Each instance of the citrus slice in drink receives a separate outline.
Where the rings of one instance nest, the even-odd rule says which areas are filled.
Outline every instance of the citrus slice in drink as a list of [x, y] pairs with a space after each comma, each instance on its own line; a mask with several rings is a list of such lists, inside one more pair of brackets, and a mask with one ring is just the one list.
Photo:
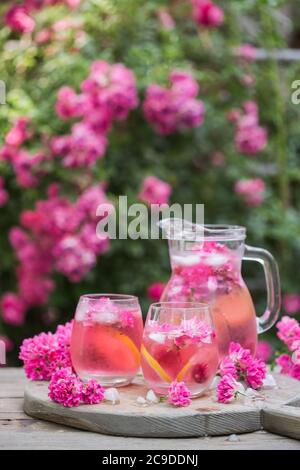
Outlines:
[[116, 373], [116, 371], [122, 372], [135, 373], [140, 365], [140, 353], [137, 347], [130, 337], [111, 327], [103, 326], [98, 327], [96, 339], [97, 343], [97, 351], [99, 355], [99, 366], [104, 365], [106, 369]]
[[143, 344], [141, 348], [141, 353], [147, 362], [150, 367], [155, 371], [160, 378], [169, 383], [171, 383], [172, 379], [166, 371], [161, 367], [159, 363], [147, 350]]
[[175, 380], [179, 382], [182, 381], [186, 374], [188, 372], [192, 365], [192, 361], [188, 361], [183, 367], [177, 375]]

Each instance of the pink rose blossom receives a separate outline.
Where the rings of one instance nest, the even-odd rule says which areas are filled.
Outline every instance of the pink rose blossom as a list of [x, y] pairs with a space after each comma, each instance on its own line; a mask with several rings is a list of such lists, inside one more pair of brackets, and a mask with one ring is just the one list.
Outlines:
[[167, 10], [163, 8], [162, 8], [158, 10], [157, 14], [159, 21], [161, 25], [164, 29], [171, 30], [175, 28], [176, 24], [173, 18]]
[[289, 316], [284, 316], [276, 325], [276, 326], [278, 330], [277, 335], [281, 341], [283, 341], [287, 346], [291, 351], [292, 346], [294, 342], [295, 341], [300, 339], [300, 325], [298, 321], [296, 319], [288, 317]]
[[252, 179], [243, 179], [236, 182], [234, 189], [237, 194], [241, 196], [245, 203], [249, 206], [254, 206], [252, 207], [258, 206], [262, 204], [265, 198], [265, 193], [266, 189], [265, 184], [263, 180], [259, 178]]
[[293, 365], [293, 363], [291, 358], [292, 357], [287, 354], [282, 354], [277, 358], [276, 359], [276, 363], [280, 368], [280, 373], [290, 375]]
[[236, 149], [240, 152], [251, 156], [255, 155], [261, 151], [266, 147], [268, 141], [267, 130], [259, 125], [259, 117], [257, 104], [252, 101], [246, 101], [243, 106], [242, 110], [235, 109], [230, 111], [227, 116], [230, 121], [234, 123], [236, 127], [235, 142]]
[[191, 401], [190, 396], [191, 398], [191, 393], [184, 383], [185, 382], [181, 382], [173, 381], [169, 387], [168, 390], [168, 402], [173, 405], [179, 407], [184, 407], [190, 405]]
[[252, 359], [246, 370], [246, 380], [249, 386], [255, 390], [263, 385], [263, 382], [266, 376], [266, 366], [264, 362], [260, 360], [256, 359]]
[[82, 399], [83, 403], [88, 404], [99, 404], [104, 398], [104, 394], [105, 390], [104, 389], [95, 379], [90, 379], [87, 383], [83, 384], [82, 389]]
[[244, 74], [241, 80], [244, 85], [248, 87], [251, 87], [255, 85], [256, 81], [254, 76], [249, 74]]
[[292, 362], [297, 365], [300, 365], [300, 340], [299, 342], [298, 349], [295, 349], [292, 355]]
[[144, 113], [146, 120], [151, 123], [156, 131], [160, 134], [166, 135], [181, 131], [185, 129], [192, 128], [198, 126], [203, 123], [205, 108], [203, 102], [196, 99], [199, 89], [199, 85], [189, 73], [178, 70], [174, 70], [169, 76], [171, 84], [171, 88], [165, 88], [155, 84], [150, 85], [147, 89], [146, 93], [146, 97], [143, 105]]
[[78, 236], [71, 235], [67, 235], [58, 242], [53, 251], [53, 254], [56, 260], [56, 269], [68, 277], [73, 282], [77, 282], [96, 265], [96, 255], [91, 249], [87, 249], [87, 247]]
[[8, 146], [15, 147], [20, 147], [29, 136], [30, 135], [27, 128], [29, 121], [30, 120], [26, 117], [22, 117], [18, 119], [17, 119], [13, 126], [7, 134], [5, 138], [5, 142]]
[[273, 352], [273, 348], [270, 342], [263, 340], [259, 340], [257, 345], [256, 354], [256, 358], [262, 361], [267, 362], [272, 356]]
[[210, 28], [214, 28], [219, 26], [223, 23], [224, 19], [224, 13], [222, 9], [216, 5], [210, 0], [192, 0], [193, 12], [193, 17], [197, 24], [204, 27]]
[[291, 377], [295, 379], [300, 381], [300, 365], [298, 364], [294, 364], [292, 368], [290, 373]]
[[5, 14], [5, 23], [14, 31], [22, 33], [32, 33], [35, 28], [35, 21], [29, 16], [28, 11], [25, 7], [17, 5], [13, 5]]
[[21, 345], [19, 358], [24, 362], [24, 369], [27, 377], [31, 380], [49, 380], [57, 368], [71, 367], [70, 346], [72, 323], [68, 323], [58, 327], [56, 333], [42, 333], [31, 338], [25, 339]]
[[257, 56], [257, 49], [253, 46], [250, 44], [246, 44], [248, 43], [244, 44], [243, 44], [236, 49], [236, 52], [237, 56], [247, 62], [252, 62], [256, 60]]
[[236, 396], [238, 392], [239, 385], [238, 383], [232, 375], [228, 374], [223, 376], [217, 386], [217, 398], [218, 402], [223, 403], [228, 403], [235, 399]]
[[15, 294], [9, 292], [4, 294], [1, 300], [1, 305], [2, 317], [3, 321], [7, 323], [12, 325], [19, 326], [23, 325], [25, 318], [25, 305], [22, 299]]
[[134, 325], [134, 317], [131, 311], [124, 310], [120, 312], [120, 317], [121, 323], [124, 328], [132, 328]]
[[232, 360], [230, 356], [225, 356], [220, 364], [220, 374], [222, 377], [226, 375], [230, 375], [237, 380], [238, 376], [237, 370], [234, 360]]
[[266, 147], [267, 143], [267, 132], [265, 128], [258, 126], [241, 126], [238, 130], [235, 137], [235, 144], [239, 152], [244, 153], [250, 155], [254, 155], [261, 151]]
[[138, 196], [141, 200], [149, 204], [156, 204], [160, 205], [165, 203], [166, 205], [169, 201], [169, 198], [171, 194], [172, 190], [170, 185], [164, 181], [159, 179], [154, 176], [147, 176], [142, 183], [142, 187]]
[[283, 297], [282, 301], [284, 309], [285, 309], [286, 313], [290, 314], [294, 314], [300, 311], [300, 295], [298, 294], [285, 294]]
[[58, 93], [56, 106], [55, 107], [57, 113], [60, 118], [64, 119], [69, 119], [74, 117], [78, 117], [80, 114], [80, 99], [73, 89], [67, 86], [60, 88]]
[[157, 282], [150, 285], [147, 290], [147, 295], [150, 300], [154, 302], [158, 302], [160, 299], [165, 288], [165, 284], [160, 282]]
[[58, 369], [51, 377], [48, 389], [48, 395], [51, 400], [57, 403], [61, 404], [65, 407], [75, 407], [80, 405], [82, 401], [83, 382], [73, 373], [71, 367], [65, 367], [67, 368]]
[[52, 39], [52, 33], [50, 29], [45, 28], [38, 32], [37, 32], [34, 38], [35, 42], [39, 45], [47, 43]]

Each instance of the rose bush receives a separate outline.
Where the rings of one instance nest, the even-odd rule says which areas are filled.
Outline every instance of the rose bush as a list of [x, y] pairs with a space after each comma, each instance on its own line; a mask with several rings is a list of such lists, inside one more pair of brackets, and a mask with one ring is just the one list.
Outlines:
[[[143, 306], [158, 296], [152, 285], [160, 286], [168, 280], [169, 266], [166, 242], [142, 240], [109, 240], [96, 238], [96, 207], [100, 202], [115, 203], [119, 195], [128, 195], [128, 201], [196, 203], [205, 203], [206, 222], [235, 223], [247, 226], [249, 243], [270, 249], [279, 261], [287, 314], [297, 315], [300, 309], [298, 264], [300, 248], [300, 223], [298, 212], [300, 170], [298, 164], [300, 141], [298, 127], [300, 108], [290, 102], [290, 85], [299, 75], [299, 65], [282, 66], [272, 59], [258, 61], [257, 48], [285, 47], [286, 41], [276, 10], [288, 2], [255, 1], [251, 2], [197, 0], [171, 1], [53, 0], [15, 0], [1, 2], [1, 69], [0, 78], [6, 85], [6, 105], [0, 106], [0, 170], [1, 244], [0, 277], [1, 294], [0, 335], [10, 346], [10, 362], [15, 362], [21, 340], [45, 329], [55, 330], [56, 325], [71, 318], [79, 295], [84, 292], [124, 292], [139, 295]], [[246, 276], [259, 308], [263, 309], [265, 298], [262, 274], [248, 264]]]

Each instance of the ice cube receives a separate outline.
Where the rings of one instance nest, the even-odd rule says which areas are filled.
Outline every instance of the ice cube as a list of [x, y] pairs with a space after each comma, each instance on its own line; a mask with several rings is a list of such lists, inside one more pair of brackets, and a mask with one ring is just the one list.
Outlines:
[[267, 389], [272, 389], [277, 388], [277, 383], [273, 376], [271, 374], [267, 374], [263, 382], [262, 388]]
[[104, 395], [104, 399], [107, 401], [112, 402], [113, 405], [120, 403], [120, 396], [118, 390], [115, 388], [109, 388], [105, 390]]
[[149, 338], [155, 342], [159, 343], [160, 344], [164, 344], [165, 340], [166, 340], [166, 336], [164, 334], [160, 333], [151, 333], [149, 336]]
[[201, 259], [199, 255], [195, 254], [190, 254], [186, 255], [182, 255], [184, 256], [177, 255], [173, 256], [172, 259], [173, 260], [175, 264], [182, 266], [191, 266], [199, 264]]
[[229, 258], [223, 254], [218, 253], [214, 253], [206, 256], [204, 262], [206, 265], [213, 266], [219, 266], [223, 265], [228, 262]]
[[146, 400], [150, 403], [159, 403], [159, 399], [152, 389], [148, 391], [146, 396]]
[[136, 400], [136, 403], [139, 405], [146, 405], [147, 403], [146, 399], [144, 397], [140, 396], [138, 396]]

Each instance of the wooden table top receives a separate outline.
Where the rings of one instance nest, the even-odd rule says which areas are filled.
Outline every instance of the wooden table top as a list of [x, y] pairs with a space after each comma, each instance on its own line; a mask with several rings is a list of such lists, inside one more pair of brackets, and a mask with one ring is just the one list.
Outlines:
[[229, 449], [252, 449], [293, 450], [300, 449], [300, 441], [287, 438], [263, 431], [240, 435], [230, 441], [228, 436], [197, 438], [169, 439], [158, 438], [154, 439], [146, 438], [123, 437], [102, 435], [96, 433], [78, 430], [60, 425], [34, 419], [26, 415], [23, 410], [23, 399], [25, 380], [24, 371], [20, 368], [0, 368], [0, 450], [9, 449], [78, 449], [113, 450], [117, 449], [124, 450], [199, 450], [218, 449], [222, 450]]

